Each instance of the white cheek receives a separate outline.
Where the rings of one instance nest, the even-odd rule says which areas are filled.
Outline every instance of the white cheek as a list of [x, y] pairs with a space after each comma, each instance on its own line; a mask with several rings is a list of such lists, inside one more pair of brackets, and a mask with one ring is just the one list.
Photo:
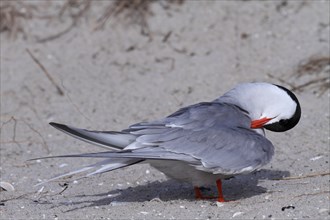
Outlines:
[[264, 124], [267, 125], [272, 124], [277, 122], [280, 120], [276, 117], [266, 123]]
[[290, 106], [273, 106], [266, 109], [262, 116], [267, 118], [271, 118], [273, 119], [266, 123], [266, 125], [269, 124], [271, 124], [279, 121], [283, 119], [289, 119], [294, 115], [296, 108], [296, 104], [294, 103]]

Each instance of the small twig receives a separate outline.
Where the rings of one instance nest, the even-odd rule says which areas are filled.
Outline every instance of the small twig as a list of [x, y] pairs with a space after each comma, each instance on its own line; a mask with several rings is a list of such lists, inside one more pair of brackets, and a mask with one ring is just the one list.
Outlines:
[[17, 141], [11, 140], [13, 141], [0, 141], [0, 144], [9, 144], [16, 143], [14, 144], [21, 143], [26, 143], [30, 141], [28, 140], [23, 140]]
[[9, 123], [13, 120], [13, 116], [11, 116], [9, 120], [8, 120], [3, 123], [2, 124], [0, 128], [0, 132], [2, 130], [3, 126]]
[[167, 42], [172, 33], [172, 31], [170, 31], [163, 37], [162, 42], [165, 43]]
[[97, 21], [97, 23], [95, 27], [94, 26], [94, 31], [103, 28], [105, 24], [109, 19], [112, 16], [118, 16], [121, 14], [126, 14], [126, 16], [130, 18], [135, 23], [139, 24], [141, 27], [141, 34], [145, 35], [150, 37], [150, 31], [148, 26], [146, 17], [149, 12], [150, 15], [150, 4], [154, 2], [153, 1], [147, 0], [116, 0], [108, 6], [105, 11], [102, 15]]
[[322, 96], [330, 87], [329, 77], [330, 63], [330, 57], [310, 57], [308, 60], [301, 64], [299, 64], [295, 72], [291, 74], [291, 77], [295, 77], [296, 79], [305, 77], [305, 82], [299, 84], [297, 83], [289, 83], [289, 79], [283, 79], [276, 77], [270, 74], [268, 74], [269, 77], [277, 79], [280, 83], [286, 84], [290, 86], [292, 91], [301, 92], [305, 90], [309, 87], [313, 88], [314, 87], [318, 88], [319, 91], [318, 96]]
[[[80, 2], [82, 3], [84, 7], [77, 12], [76, 14], [72, 13], [70, 13], [70, 15], [72, 19], [72, 23], [67, 28], [60, 32], [56, 34], [51, 35], [47, 37], [42, 38], [37, 40], [38, 43], [42, 43], [53, 40], [60, 37], [65, 34], [69, 32], [77, 23], [79, 19], [80, 18], [87, 12], [90, 7], [91, 3], [91, 0], [86, 0], [88, 1], [84, 1]], [[68, 1], [67, 1], [61, 9], [58, 16], [61, 17], [67, 9], [70, 9], [72, 2]]]
[[76, 24], [77, 23], [73, 21], [72, 24], [62, 31], [52, 35], [39, 39], [37, 39], [37, 42], [40, 43], [45, 43], [45, 42], [53, 40], [60, 37], [65, 34], [69, 32]]
[[298, 76], [296, 77], [300, 77], [304, 75], [305, 73], [316, 74], [320, 73], [325, 67], [330, 65], [330, 57], [310, 57], [308, 61], [304, 63], [299, 65], [296, 72], [296, 73], [293, 74]]
[[12, 115], [11, 118], [2, 124], [0, 130], [2, 130], [2, 127], [12, 121], [14, 121], [13, 131], [13, 135], [12, 140], [11, 142], [16, 144], [20, 149], [22, 149], [21, 144], [20, 146], [19, 141], [16, 141], [16, 133], [17, 121]]
[[62, 187], [64, 187], [63, 190], [62, 190], [57, 194], [61, 195], [64, 191], [68, 189], [69, 185], [68, 183], [63, 183], [65, 184], [58, 184]]
[[[50, 197], [58, 195], [62, 195], [63, 192], [68, 189], [69, 185], [68, 183], [64, 183], [64, 184], [59, 183], [60, 188], [61, 187], [65, 187], [59, 192], [50, 194], [46, 194], [48, 193], [48, 191], [44, 192], [38, 191], [39, 196], [35, 201], [39, 202], [40, 199], [43, 199], [47, 197]], [[43, 190], [42, 188], [41, 190]]]
[[26, 193], [15, 197], [2, 200], [0, 200], [0, 202], [4, 203], [5, 202], [13, 200], [21, 199], [22, 198], [26, 198], [26, 196], [32, 195], [36, 193], [34, 192], [28, 192], [30, 193]]
[[295, 198], [305, 196], [313, 196], [327, 193], [328, 195], [330, 192], [329, 190], [327, 190], [325, 191], [318, 192], [312, 193], [303, 194], [295, 196], [293, 197]]
[[19, 199], [23, 198], [28, 199], [30, 199], [26, 197], [29, 196], [33, 195], [37, 193], [37, 197], [38, 196], [40, 197], [35, 200], [32, 201], [37, 201], [43, 198], [51, 196], [60, 195], [66, 190], [68, 189], [69, 184], [66, 183], [62, 184], [58, 184], [62, 187], [64, 187], [60, 192], [51, 194], [52, 195], [47, 195], [48, 191], [42, 192], [42, 190], [40, 190], [37, 192], [31, 192], [25, 193], [21, 195], [14, 197], [6, 199], [0, 200], [0, 203], [4, 203], [10, 201]]
[[49, 148], [45, 140], [41, 134], [29, 124], [25, 121], [22, 119], [23, 122], [33, 131], [38, 134], [38, 136], [42, 139], [44, 148], [45, 148], [48, 155], [50, 152]]
[[56, 88], [58, 92], [62, 97], [64, 94], [63, 90], [59, 87], [53, 78], [48, 72], [46, 69], [39, 61], [30, 51], [30, 50], [26, 48], [27, 53], [29, 54], [36, 64], [40, 67], [47, 77]]
[[92, 121], [85, 115], [81, 112], [79, 108], [72, 100], [69, 94], [69, 93], [63, 83], [62, 81], [61, 84], [64, 89], [65, 91], [66, 89], [66, 96], [69, 100], [70, 102], [79, 113], [86, 119], [90, 122]]
[[272, 179], [275, 180], [287, 180], [300, 179], [313, 177], [322, 176], [330, 175], [330, 172], [325, 172], [321, 173], [317, 173], [309, 174], [301, 176], [295, 176], [287, 177]]
[[21, 145], [16, 141], [16, 133], [17, 121], [13, 116], [12, 118], [14, 122], [13, 133], [13, 142], [17, 144], [20, 148], [21, 149], [22, 149]]
[[320, 78], [312, 80], [309, 81], [301, 85], [292, 87], [292, 91], [299, 91], [308, 86], [312, 84], [313, 84], [326, 81], [328, 79], [329, 79], [328, 75], [327, 77]]
[[119, 4], [115, 6], [111, 4], [110, 4], [102, 15], [97, 21], [97, 23], [95, 27], [92, 29], [95, 31], [100, 29], [104, 27], [105, 24], [111, 16], [113, 14], [118, 14], [124, 8], [126, 3], [125, 1], [120, 1], [122, 2], [116, 2], [112, 4]]
[[13, 141], [16, 142], [16, 131], [17, 121], [13, 116], [12, 118], [14, 122], [13, 135]]
[[278, 77], [276, 77], [273, 75], [269, 73], [267, 73], [267, 76], [271, 77], [270, 78], [278, 80], [280, 83], [286, 84], [290, 86], [292, 88], [296, 87], [295, 86], [287, 81], [282, 79]]

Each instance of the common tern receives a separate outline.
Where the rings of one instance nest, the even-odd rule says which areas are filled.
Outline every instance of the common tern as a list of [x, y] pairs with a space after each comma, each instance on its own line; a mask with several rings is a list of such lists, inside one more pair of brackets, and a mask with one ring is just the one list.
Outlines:
[[108, 150], [103, 152], [44, 157], [42, 158], [67, 157], [78, 157], [105, 158], [101, 161], [48, 180], [46, 182], [67, 176], [85, 172], [89, 176], [106, 172], [143, 162], [148, 163], [171, 178], [192, 183], [195, 188], [195, 198], [200, 199], [209, 198], [202, 195], [200, 187], [209, 186], [216, 183], [218, 191], [217, 201], [221, 202], [225, 201], [222, 191], [222, 180], [240, 174], [247, 174], [259, 169], [270, 161], [274, 153], [274, 147], [270, 141], [266, 139], [264, 129], [277, 132], [284, 132], [294, 127], [300, 121], [301, 111], [299, 101], [293, 93], [282, 86], [261, 82], [239, 84], [219, 98], [209, 102], [203, 102], [185, 107], [162, 119], [134, 124], [121, 131], [92, 131], [52, 122], [50, 125], [78, 139], [106, 148]]

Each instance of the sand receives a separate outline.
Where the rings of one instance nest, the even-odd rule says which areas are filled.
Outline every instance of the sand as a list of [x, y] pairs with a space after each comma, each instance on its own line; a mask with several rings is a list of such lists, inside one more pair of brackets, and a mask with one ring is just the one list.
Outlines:
[[[60, 19], [34, 19], [23, 21], [25, 37], [20, 33], [10, 38], [6, 32], [1, 32], [1, 181], [11, 183], [15, 191], [1, 191], [0, 219], [300, 219], [304, 218], [329, 219], [329, 88], [322, 92], [321, 83], [313, 84], [295, 92], [302, 106], [302, 119], [294, 129], [284, 133], [267, 132], [267, 136], [277, 148], [271, 163], [258, 172], [224, 181], [224, 195], [230, 202], [220, 204], [213, 200], [194, 200], [193, 186], [172, 180], [146, 164], [140, 164], [94, 177], [75, 180], [71, 178], [34, 187], [41, 181], [92, 162], [88, 159], [49, 159], [26, 162], [29, 159], [43, 156], [102, 151], [103, 149], [74, 139], [48, 125], [52, 121], [95, 130], [121, 130], [134, 123], [161, 118], [184, 106], [199, 102], [213, 100], [237, 84], [243, 82], [263, 81], [282, 85], [291, 88], [329, 75], [329, 63], [311, 73], [301, 66], [310, 60], [321, 58], [329, 59], [329, 1], [269, 1], [265, 2], [245, 1], [186, 1], [181, 4], [172, 4], [167, 8], [158, 3], [151, 4], [152, 13], [146, 17], [149, 29], [147, 34], [141, 34], [141, 26], [121, 17], [111, 17], [102, 29], [94, 31], [95, 21], [102, 13], [107, 2], [101, 2], [93, 7], [66, 33], [56, 38], [39, 42], [44, 38], [56, 34], [70, 26], [71, 19], [67, 10]], [[64, 94], [60, 94], [54, 85], [26, 51], [27, 48], [44, 67]], [[50, 12], [57, 10], [63, 1], [39, 6]], [[303, 76], [299, 78], [296, 74], [299, 67]], [[290, 179], [278, 180], [284, 177], [299, 177]]]

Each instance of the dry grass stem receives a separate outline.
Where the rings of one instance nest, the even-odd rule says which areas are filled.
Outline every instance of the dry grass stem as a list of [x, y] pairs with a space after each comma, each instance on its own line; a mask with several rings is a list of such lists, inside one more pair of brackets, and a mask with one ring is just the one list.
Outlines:
[[91, 4], [91, 0], [69, 0], [63, 5], [58, 14], [58, 18], [61, 19], [66, 11], [68, 11], [70, 16], [72, 20], [70, 25], [68, 27], [61, 31], [55, 34], [53, 34], [49, 36], [41, 38], [39, 37], [36, 42], [43, 43], [49, 41], [54, 40], [69, 32], [73, 27], [75, 27], [78, 22], [78, 20], [84, 16], [88, 11], [90, 8]]
[[34, 132], [40, 137], [43, 143], [43, 145], [42, 145], [46, 151], [48, 155], [50, 152], [49, 148], [45, 140], [41, 134], [40, 132], [39, 132], [35, 129], [28, 123], [26, 121], [22, 120], [24, 124], [25, 124]]
[[32, 5], [26, 4], [22, 1], [1, 1], [0, 4], [0, 33], [3, 32], [8, 32], [9, 34], [9, 39], [15, 39], [20, 31], [21, 32], [25, 35], [23, 21], [25, 21], [32, 18], [33, 14], [32, 12], [37, 10], [37, 8], [36, 7]]
[[9, 122], [14, 121], [13, 130], [13, 134], [11, 143], [13, 143], [17, 145], [21, 150], [22, 148], [19, 141], [16, 140], [16, 131], [17, 125], [17, 121], [12, 115], [12, 117], [1, 125], [0, 131], [2, 130], [3, 126], [6, 126], [4, 125], [11, 123]]
[[149, 30], [149, 28], [146, 20], [148, 15], [151, 15], [150, 8], [150, 4], [155, 1], [151, 0], [115, 0], [114, 2], [107, 7], [105, 11], [102, 15], [97, 21], [96, 27], [93, 29], [96, 30], [103, 28], [105, 24], [109, 19], [112, 16], [117, 16], [121, 14], [122, 14], [127, 18], [132, 19], [130, 20], [141, 25], [142, 33], [143, 34], [148, 34]]
[[324, 194], [329, 194], [330, 192], [329, 190], [327, 190], [325, 191], [318, 192], [312, 193], [308, 193], [295, 196], [293, 197], [295, 198], [305, 196], [312, 196]]
[[29, 49], [26, 49], [27, 52], [31, 57], [35, 63], [39, 66], [46, 76], [56, 88], [59, 95], [63, 96], [64, 94], [63, 90], [58, 86], [54, 79], [49, 73], [46, 69], [35, 56], [31, 53]]
[[330, 175], [330, 172], [323, 172], [319, 173], [316, 173], [310, 174], [299, 176], [295, 176], [285, 177], [277, 179], [272, 179], [275, 180], [288, 180], [301, 179], [315, 177]]
[[[15, 38], [20, 31], [25, 35], [28, 21], [34, 19], [46, 19], [50, 20], [55, 19], [62, 22], [66, 19], [71, 19], [70, 25], [57, 33], [44, 37], [35, 36], [38, 43], [42, 43], [56, 39], [71, 31], [75, 25], [76, 26], [79, 21], [87, 17], [88, 12], [93, 11], [90, 9], [94, 6], [98, 6], [99, 2], [90, 0], [67, 0], [60, 2], [61, 6], [59, 7], [50, 15], [45, 8], [45, 4], [26, 2], [22, 0], [15, 1], [1, 1], [0, 10], [0, 18], [1, 22], [0, 27], [0, 32], [8, 32], [11, 39]], [[107, 1], [105, 7], [104, 11], [99, 18], [95, 21], [96, 23], [94, 30], [98, 30], [104, 27], [104, 26], [111, 17], [116, 17], [123, 16], [121, 17], [127, 19], [132, 23], [138, 24], [141, 28], [141, 33], [150, 37], [150, 32], [147, 20], [150, 15], [152, 15], [150, 4], [155, 3], [160, 4], [163, 8], [165, 10], [169, 9], [171, 4], [181, 5], [185, 0], [170, 0], [166, 1], [146, 0], [114, 0], [112, 1]], [[50, 1], [47, 7], [55, 3]]]
[[[311, 57], [307, 60], [298, 65], [296, 71], [288, 77], [276, 77], [271, 74], [266, 74], [271, 78], [275, 79], [284, 84], [288, 85], [292, 91], [301, 92], [305, 91], [306, 89], [317, 88], [318, 96], [322, 96], [326, 91], [330, 89], [330, 57]], [[293, 83], [290, 78], [294, 79]]]
[[330, 89], [330, 57], [311, 57], [306, 61], [298, 65], [297, 69], [293, 76], [297, 78], [308, 78], [308, 80], [302, 84], [293, 86], [292, 89], [294, 91], [302, 91], [309, 87], [318, 87], [321, 96], [326, 91]]
[[66, 89], [66, 96], [69, 100], [70, 102], [76, 110], [78, 112], [86, 119], [90, 122], [92, 121], [84, 114], [83, 113], [79, 108], [72, 100], [72, 99], [69, 94], [69, 93], [63, 83], [63, 81], [61, 84], [64, 89], [65, 91]]

